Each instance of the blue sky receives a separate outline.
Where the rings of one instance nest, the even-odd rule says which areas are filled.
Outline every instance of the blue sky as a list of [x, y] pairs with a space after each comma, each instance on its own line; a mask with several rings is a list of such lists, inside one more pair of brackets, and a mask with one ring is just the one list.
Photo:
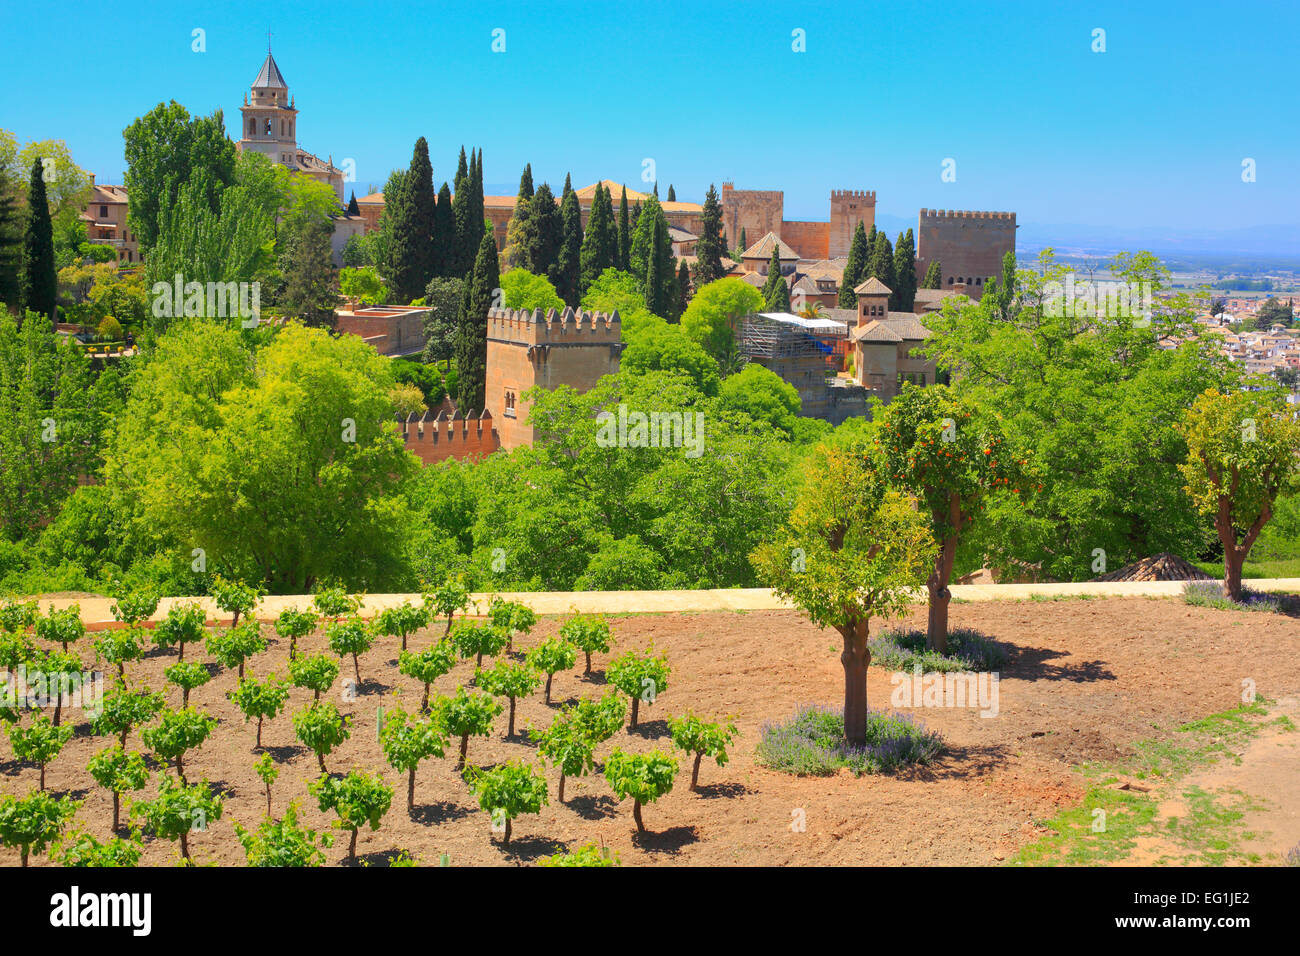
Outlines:
[[[1300, 36], [1300, 4], [1292, 3], [1007, 3], [797, 3], [505, 4], [209, 3], [122, 8], [65, 1], [56, 6], [60, 23], [35, 31], [27, 5], [5, 0], [1, 22], [12, 39], [0, 68], [8, 95], [0, 125], [25, 140], [60, 137], [101, 181], [122, 181], [122, 128], [162, 100], [177, 99], [194, 113], [224, 108], [230, 133], [237, 135], [238, 108], [266, 53], [266, 30], [299, 109], [299, 143], [317, 154], [356, 160], [358, 195], [409, 159], [415, 137], [428, 137], [437, 180], [450, 179], [461, 143], [484, 147], [487, 183], [515, 185], [524, 162], [558, 189], [567, 170], [578, 187], [601, 177], [639, 183], [644, 159], [654, 159], [663, 193], [672, 181], [680, 198], [700, 201], [710, 182], [784, 189], [786, 219], [827, 219], [830, 188], [875, 189], [880, 213], [913, 218], [920, 207], [1015, 210], [1023, 223], [1073, 223], [1104, 227], [1233, 228], [1296, 222], [1300, 203], [1300, 128], [1294, 102], [1294, 63], [1281, 46]], [[1257, 182], [1243, 184], [1240, 165], [1247, 156], [1257, 161]], [[193, 29], [206, 30], [206, 53], [191, 52]], [[1106, 53], [1091, 52], [1093, 29], [1105, 29]], [[956, 183], [941, 182], [942, 162], [956, 160]], [[491, 51], [495, 28], [505, 29], [505, 53]], [[806, 31], [806, 53], [791, 50], [795, 29]]]

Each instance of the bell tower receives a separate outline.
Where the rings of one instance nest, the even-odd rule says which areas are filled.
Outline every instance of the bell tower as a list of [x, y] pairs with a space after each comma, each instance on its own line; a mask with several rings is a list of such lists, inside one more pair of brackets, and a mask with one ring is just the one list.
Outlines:
[[264, 153], [272, 162], [295, 166], [297, 111], [289, 94], [287, 85], [271, 53], [268, 39], [268, 54], [251, 86], [251, 95], [246, 93], [241, 110], [241, 134], [238, 148]]

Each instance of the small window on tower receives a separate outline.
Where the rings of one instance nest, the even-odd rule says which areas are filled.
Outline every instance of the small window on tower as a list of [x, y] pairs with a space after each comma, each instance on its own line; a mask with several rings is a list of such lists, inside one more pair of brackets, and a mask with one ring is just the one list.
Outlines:
[[272, 121], [268, 118], [265, 122], [265, 135], [270, 136], [272, 135]]

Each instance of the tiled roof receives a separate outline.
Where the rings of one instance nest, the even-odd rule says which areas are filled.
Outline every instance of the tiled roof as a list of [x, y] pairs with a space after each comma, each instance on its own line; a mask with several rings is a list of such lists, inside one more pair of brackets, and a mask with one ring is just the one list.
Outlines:
[[853, 289], [856, 295], [890, 295], [893, 291], [876, 277], [872, 276]]
[[251, 87], [256, 88], [268, 88], [287, 89], [287, 84], [269, 51], [267, 57]]
[[778, 255], [780, 260], [798, 260], [801, 256], [791, 247], [782, 241], [773, 233], [769, 232], [743, 252], [743, 258], [770, 260], [774, 244], [779, 249]]
[[921, 323], [915, 314], [907, 312], [901, 312], [889, 311], [884, 321], [898, 334], [904, 339], [920, 341], [928, 338], [931, 334], [930, 330]]
[[905, 340], [887, 324], [879, 320], [873, 320], [864, 326], [853, 328], [850, 333], [851, 340], [855, 341], [899, 344]]

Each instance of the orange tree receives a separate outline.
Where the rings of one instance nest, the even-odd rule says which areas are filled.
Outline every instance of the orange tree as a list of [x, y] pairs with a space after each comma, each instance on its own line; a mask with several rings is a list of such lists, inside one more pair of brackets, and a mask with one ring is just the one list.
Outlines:
[[929, 597], [927, 647], [943, 654], [947, 650], [949, 587], [960, 536], [982, 510], [985, 497], [1000, 491], [1020, 494], [1023, 482], [1022, 463], [1010, 448], [998, 419], [942, 385], [923, 387], [905, 384], [897, 397], [887, 406], [876, 405], [872, 412], [880, 424], [877, 440], [883, 466], [891, 483], [916, 497], [938, 547], [927, 582]]
[[873, 616], [893, 616], [905, 610], [933, 559], [935, 548], [926, 522], [909, 499], [888, 487], [879, 463], [872, 454], [872, 442], [860, 428], [846, 436], [817, 446], [806, 461], [804, 481], [788, 519], [772, 540], [757, 547], [750, 557], [763, 581], [803, 610], [817, 626], [837, 629], [843, 640], [845, 743], [860, 749], [866, 745], [868, 644], [869, 622]]
[[1188, 447], [1187, 460], [1180, 467], [1190, 497], [1202, 515], [1212, 516], [1224, 551], [1224, 595], [1232, 601], [1242, 600], [1242, 568], [1250, 549], [1271, 516], [1277, 496], [1300, 490], [1300, 423], [1276, 390], [1223, 394], [1211, 388], [1202, 393], [1185, 414], [1180, 428]]

